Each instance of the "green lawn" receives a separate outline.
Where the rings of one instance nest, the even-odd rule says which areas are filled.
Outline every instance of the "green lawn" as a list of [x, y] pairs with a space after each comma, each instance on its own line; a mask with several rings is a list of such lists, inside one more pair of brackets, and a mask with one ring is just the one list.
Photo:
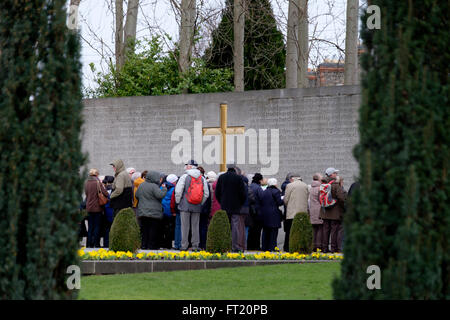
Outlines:
[[340, 262], [330, 262], [328, 263], [289, 264], [266, 266], [227, 268], [204, 270], [163, 272], [133, 274], [92, 276], [83, 276], [81, 280], [81, 287], [79, 299], [102, 300], [113, 299], [124, 300], [155, 299], [167, 300], [171, 299], [178, 300], [186, 299], [191, 300], [238, 300], [261, 299], [269, 300], [332, 299], [331, 281], [340, 274]]

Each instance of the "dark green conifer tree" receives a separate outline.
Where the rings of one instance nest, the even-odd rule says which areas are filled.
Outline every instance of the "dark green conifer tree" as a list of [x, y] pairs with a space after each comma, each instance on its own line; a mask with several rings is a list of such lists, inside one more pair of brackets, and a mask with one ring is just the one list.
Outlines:
[[[362, 18], [362, 38], [367, 48], [362, 57], [362, 64], [365, 74], [362, 80], [362, 100], [359, 123], [360, 141], [354, 152], [360, 166], [359, 178], [362, 188], [355, 193], [350, 210], [344, 218], [345, 242], [341, 278], [334, 281], [334, 297], [340, 299], [450, 299], [450, 248], [449, 244], [450, 216], [449, 197], [450, 193], [449, 166], [450, 151], [449, 65], [449, 49], [448, 22], [449, 2], [436, 0], [408, 1], [373, 0], [370, 5], [378, 5], [381, 10], [381, 29], [369, 30], [366, 19], [374, 13], [367, 13]], [[368, 290], [367, 281], [372, 274], [367, 274], [367, 268], [372, 265], [380, 266], [381, 289]]]
[[85, 160], [81, 152], [80, 130], [82, 122], [81, 115], [82, 106], [78, 34], [66, 28], [66, 9], [64, 0], [49, 0], [21, 1], [5, 0], [0, 2], [0, 221], [0, 299], [63, 299], [75, 297], [76, 291], [69, 291], [66, 284], [68, 266], [77, 264], [79, 206], [83, 181], [79, 171]]
[[[285, 88], [285, 56], [286, 52], [282, 32], [278, 29], [270, 1], [266, 0], [247, 0], [247, 9], [245, 19], [244, 44], [244, 76], [245, 90], [255, 90]], [[233, 68], [233, 0], [226, 0], [224, 9], [222, 13], [222, 19], [217, 28], [212, 32], [212, 41], [210, 46], [205, 53], [205, 58], [207, 62], [207, 66], [211, 68]]]

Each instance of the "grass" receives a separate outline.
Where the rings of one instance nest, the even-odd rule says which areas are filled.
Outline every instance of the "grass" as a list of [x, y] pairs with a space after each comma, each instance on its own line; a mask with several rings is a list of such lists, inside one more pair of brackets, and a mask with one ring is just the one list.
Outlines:
[[332, 299], [331, 281], [340, 274], [340, 263], [336, 262], [328, 263], [292, 264], [285, 264], [269, 266], [242, 267], [205, 270], [162, 272], [134, 274], [87, 276], [82, 277], [79, 299], [100, 300], [116, 299], [121, 300], [246, 300], [254, 299], [263, 300], [301, 300]]

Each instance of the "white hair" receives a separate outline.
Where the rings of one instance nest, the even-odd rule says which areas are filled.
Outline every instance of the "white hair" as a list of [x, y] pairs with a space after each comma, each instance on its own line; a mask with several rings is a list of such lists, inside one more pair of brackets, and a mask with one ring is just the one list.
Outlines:
[[206, 175], [207, 181], [209, 182], [213, 182], [217, 180], [218, 176], [214, 171], [209, 171]]
[[132, 174], [131, 179], [133, 182], [137, 179], [141, 177], [141, 172], [136, 172]]
[[278, 183], [276, 178], [270, 178], [269, 180], [268, 178], [267, 185], [270, 186], [276, 186]]

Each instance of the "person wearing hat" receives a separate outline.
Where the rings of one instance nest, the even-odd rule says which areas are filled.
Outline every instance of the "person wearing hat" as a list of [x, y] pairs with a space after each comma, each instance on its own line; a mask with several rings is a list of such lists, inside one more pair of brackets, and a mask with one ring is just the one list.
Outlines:
[[166, 196], [167, 190], [164, 185], [160, 189], [161, 178], [159, 172], [153, 171], [149, 171], [146, 176], [144, 183], [140, 185], [136, 193], [136, 197], [138, 200], [137, 215], [141, 221], [141, 225], [142, 249], [151, 249], [149, 250], [159, 249], [159, 241], [160, 225], [163, 215], [162, 199]]
[[172, 242], [174, 239], [175, 229], [176, 215], [172, 213], [170, 205], [173, 192], [174, 192], [176, 184], [178, 177], [174, 174], [169, 174], [163, 181], [168, 191], [162, 201], [163, 211], [164, 214], [163, 217], [161, 229], [161, 248], [168, 249], [172, 249]]
[[347, 194], [343, 187], [343, 181], [340, 176], [337, 175], [338, 170], [334, 168], [329, 168], [325, 171], [327, 183], [331, 183], [331, 192], [332, 198], [336, 200], [336, 203], [330, 207], [326, 207], [321, 210], [319, 217], [323, 220], [322, 241], [322, 247], [324, 252], [331, 252], [333, 253], [342, 251], [340, 247], [341, 243], [340, 239], [338, 237], [346, 201], [347, 197]]
[[290, 179], [291, 183], [287, 184], [283, 200], [286, 207], [286, 214], [284, 223], [285, 239], [283, 249], [285, 252], [289, 252], [289, 243], [290, 231], [293, 219], [297, 213], [301, 212], [308, 213], [308, 202], [309, 190], [307, 184], [302, 181], [300, 174], [296, 173], [292, 173]]
[[339, 170], [336, 169], [332, 167], [325, 169], [325, 171], [326, 177], [328, 181], [328, 182], [333, 180], [337, 177]]
[[263, 191], [261, 184], [263, 177], [260, 173], [255, 173], [252, 177], [250, 186], [249, 187], [254, 197], [250, 199], [249, 207], [250, 215], [252, 222], [250, 226], [248, 231], [247, 248], [249, 250], [261, 250], [261, 239], [262, 225], [262, 221], [260, 213], [260, 201]]
[[232, 252], [245, 251], [246, 247], [245, 234], [245, 215], [241, 214], [241, 208], [245, 203], [247, 196], [246, 189], [243, 178], [237, 173], [235, 164], [227, 164], [227, 172], [221, 175], [218, 180], [215, 192], [215, 195], [220, 204], [222, 210], [226, 210], [230, 221], [232, 236]]
[[[191, 160], [185, 164], [185, 173], [180, 178], [175, 188], [175, 200], [180, 211], [182, 240], [181, 243], [181, 250], [186, 251], [189, 245], [189, 231], [191, 231], [191, 237], [192, 249], [198, 252], [200, 243], [199, 225], [202, 206], [205, 203], [209, 196], [209, 190], [206, 179], [202, 176], [201, 172], [197, 169], [198, 165], [194, 160]], [[203, 194], [200, 201], [194, 201], [190, 199], [193, 191]], [[192, 195], [197, 199], [198, 194]]]
[[112, 187], [111, 200], [111, 206], [114, 210], [114, 218], [119, 211], [125, 208], [131, 208], [133, 203], [133, 194], [131, 177], [130, 176], [125, 169], [125, 165], [121, 159], [118, 159], [109, 164], [113, 166], [113, 170], [115, 171], [114, 180]]

